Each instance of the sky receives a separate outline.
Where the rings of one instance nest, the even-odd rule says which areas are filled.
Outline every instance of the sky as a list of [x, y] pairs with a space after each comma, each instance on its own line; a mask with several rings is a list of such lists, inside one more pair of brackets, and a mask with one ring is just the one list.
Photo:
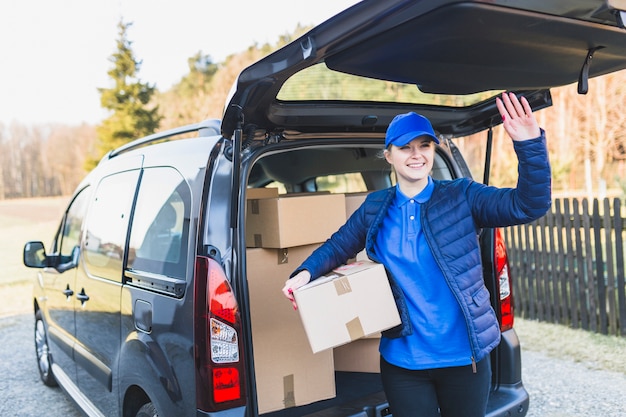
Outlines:
[[100, 107], [98, 88], [111, 88], [107, 72], [113, 65], [108, 59], [115, 52], [119, 21], [132, 22], [128, 35], [135, 57], [142, 62], [138, 76], [141, 81], [156, 85], [159, 90], [165, 91], [188, 73], [187, 59], [200, 51], [219, 63], [229, 55], [243, 51], [255, 44], [276, 43], [280, 35], [292, 33], [298, 25], [316, 25], [354, 4], [358, 0], [316, 0], [312, 2], [296, 0], [1, 0], [0, 5], [0, 122], [6, 125], [15, 122], [27, 125], [53, 123], [76, 125], [83, 123], [96, 124], [107, 115]]

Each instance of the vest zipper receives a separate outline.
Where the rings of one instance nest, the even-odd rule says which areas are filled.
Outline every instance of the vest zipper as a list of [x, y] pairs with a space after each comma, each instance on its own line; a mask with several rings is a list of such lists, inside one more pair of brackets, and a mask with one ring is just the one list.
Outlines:
[[[470, 349], [472, 354], [471, 359], [472, 370], [475, 375], [477, 372], [476, 362], [474, 355], [476, 351], [472, 342], [471, 333], [471, 320], [465, 310], [458, 294], [453, 289], [448, 276], [444, 271], [441, 265], [439, 258], [437, 257], [432, 249], [429, 232], [428, 228], [424, 227], [426, 217], [425, 210], [421, 210], [420, 215], [420, 221], [425, 234], [427, 244], [432, 253], [435, 260], [444, 277], [445, 281], [456, 300], [461, 310], [466, 325], [468, 341], [469, 341]], [[425, 204], [423, 208], [427, 208]]]

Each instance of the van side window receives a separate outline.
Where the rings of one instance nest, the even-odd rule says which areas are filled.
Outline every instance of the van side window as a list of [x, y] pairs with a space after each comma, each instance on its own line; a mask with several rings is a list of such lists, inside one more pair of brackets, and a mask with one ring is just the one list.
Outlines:
[[86, 269], [91, 274], [102, 278], [122, 282], [122, 265], [130, 212], [137, 185], [139, 170], [132, 170], [104, 177], [99, 184], [94, 196], [92, 204], [87, 217], [86, 224], [85, 250], [84, 254]]
[[82, 228], [91, 189], [85, 188], [75, 197], [67, 211], [63, 223], [58, 243], [59, 252], [61, 256], [61, 263], [69, 262], [73, 256], [75, 248], [80, 247]]
[[179, 172], [172, 168], [163, 167], [145, 169], [141, 182], [131, 228], [128, 263], [128, 268], [177, 278], [184, 278], [186, 270], [187, 246], [187, 238], [189, 229], [191, 200], [188, 186]]

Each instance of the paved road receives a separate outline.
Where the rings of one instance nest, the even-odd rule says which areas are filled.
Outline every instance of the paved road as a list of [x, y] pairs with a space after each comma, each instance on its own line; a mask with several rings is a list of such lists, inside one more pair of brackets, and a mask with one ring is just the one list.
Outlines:
[[[527, 417], [626, 417], [626, 375], [614, 372], [590, 370], [583, 364], [571, 361], [551, 358], [540, 352], [525, 351], [523, 355], [523, 373], [526, 387], [531, 396], [531, 406]], [[50, 417], [77, 417], [81, 415], [60, 388], [48, 388], [40, 382], [36, 364], [33, 343], [33, 319], [30, 314], [0, 318], [0, 393], [2, 393], [0, 404], [0, 416], [31, 417], [43, 415]]]

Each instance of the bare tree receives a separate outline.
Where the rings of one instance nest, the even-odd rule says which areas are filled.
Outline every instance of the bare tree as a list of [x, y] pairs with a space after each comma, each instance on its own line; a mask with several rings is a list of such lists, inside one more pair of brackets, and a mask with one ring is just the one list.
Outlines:
[[0, 128], [0, 199], [65, 195], [70, 195], [86, 173], [83, 167], [87, 157], [94, 154], [96, 138], [95, 127], [88, 125], [75, 126], [55, 125], [45, 125], [27, 126], [17, 123], [12, 123], [9, 129]]
[[47, 162], [52, 179], [58, 188], [58, 194], [63, 195], [70, 195], [87, 172], [84, 167], [85, 163], [89, 156], [95, 154], [96, 132], [95, 127], [85, 124], [78, 126], [67, 126], [63, 125], [55, 126], [52, 130], [45, 146], [45, 152], [47, 156]]
[[578, 161], [584, 169], [585, 188], [588, 198], [605, 196], [607, 187], [614, 182], [614, 170], [615, 162], [624, 157], [623, 146], [625, 140], [624, 131], [626, 127], [626, 117], [622, 110], [626, 104], [626, 89], [623, 85], [626, 81], [626, 71], [616, 73], [594, 78], [589, 81], [589, 94], [582, 96], [572, 96], [567, 100], [573, 105], [570, 113], [574, 115], [577, 129], [570, 129], [576, 136], [576, 148], [578, 155]]
[[4, 200], [6, 198], [5, 189], [5, 185], [4, 174], [5, 170], [8, 166], [9, 161], [7, 157], [8, 151], [6, 148], [5, 127], [1, 122], [0, 125], [0, 200]]

